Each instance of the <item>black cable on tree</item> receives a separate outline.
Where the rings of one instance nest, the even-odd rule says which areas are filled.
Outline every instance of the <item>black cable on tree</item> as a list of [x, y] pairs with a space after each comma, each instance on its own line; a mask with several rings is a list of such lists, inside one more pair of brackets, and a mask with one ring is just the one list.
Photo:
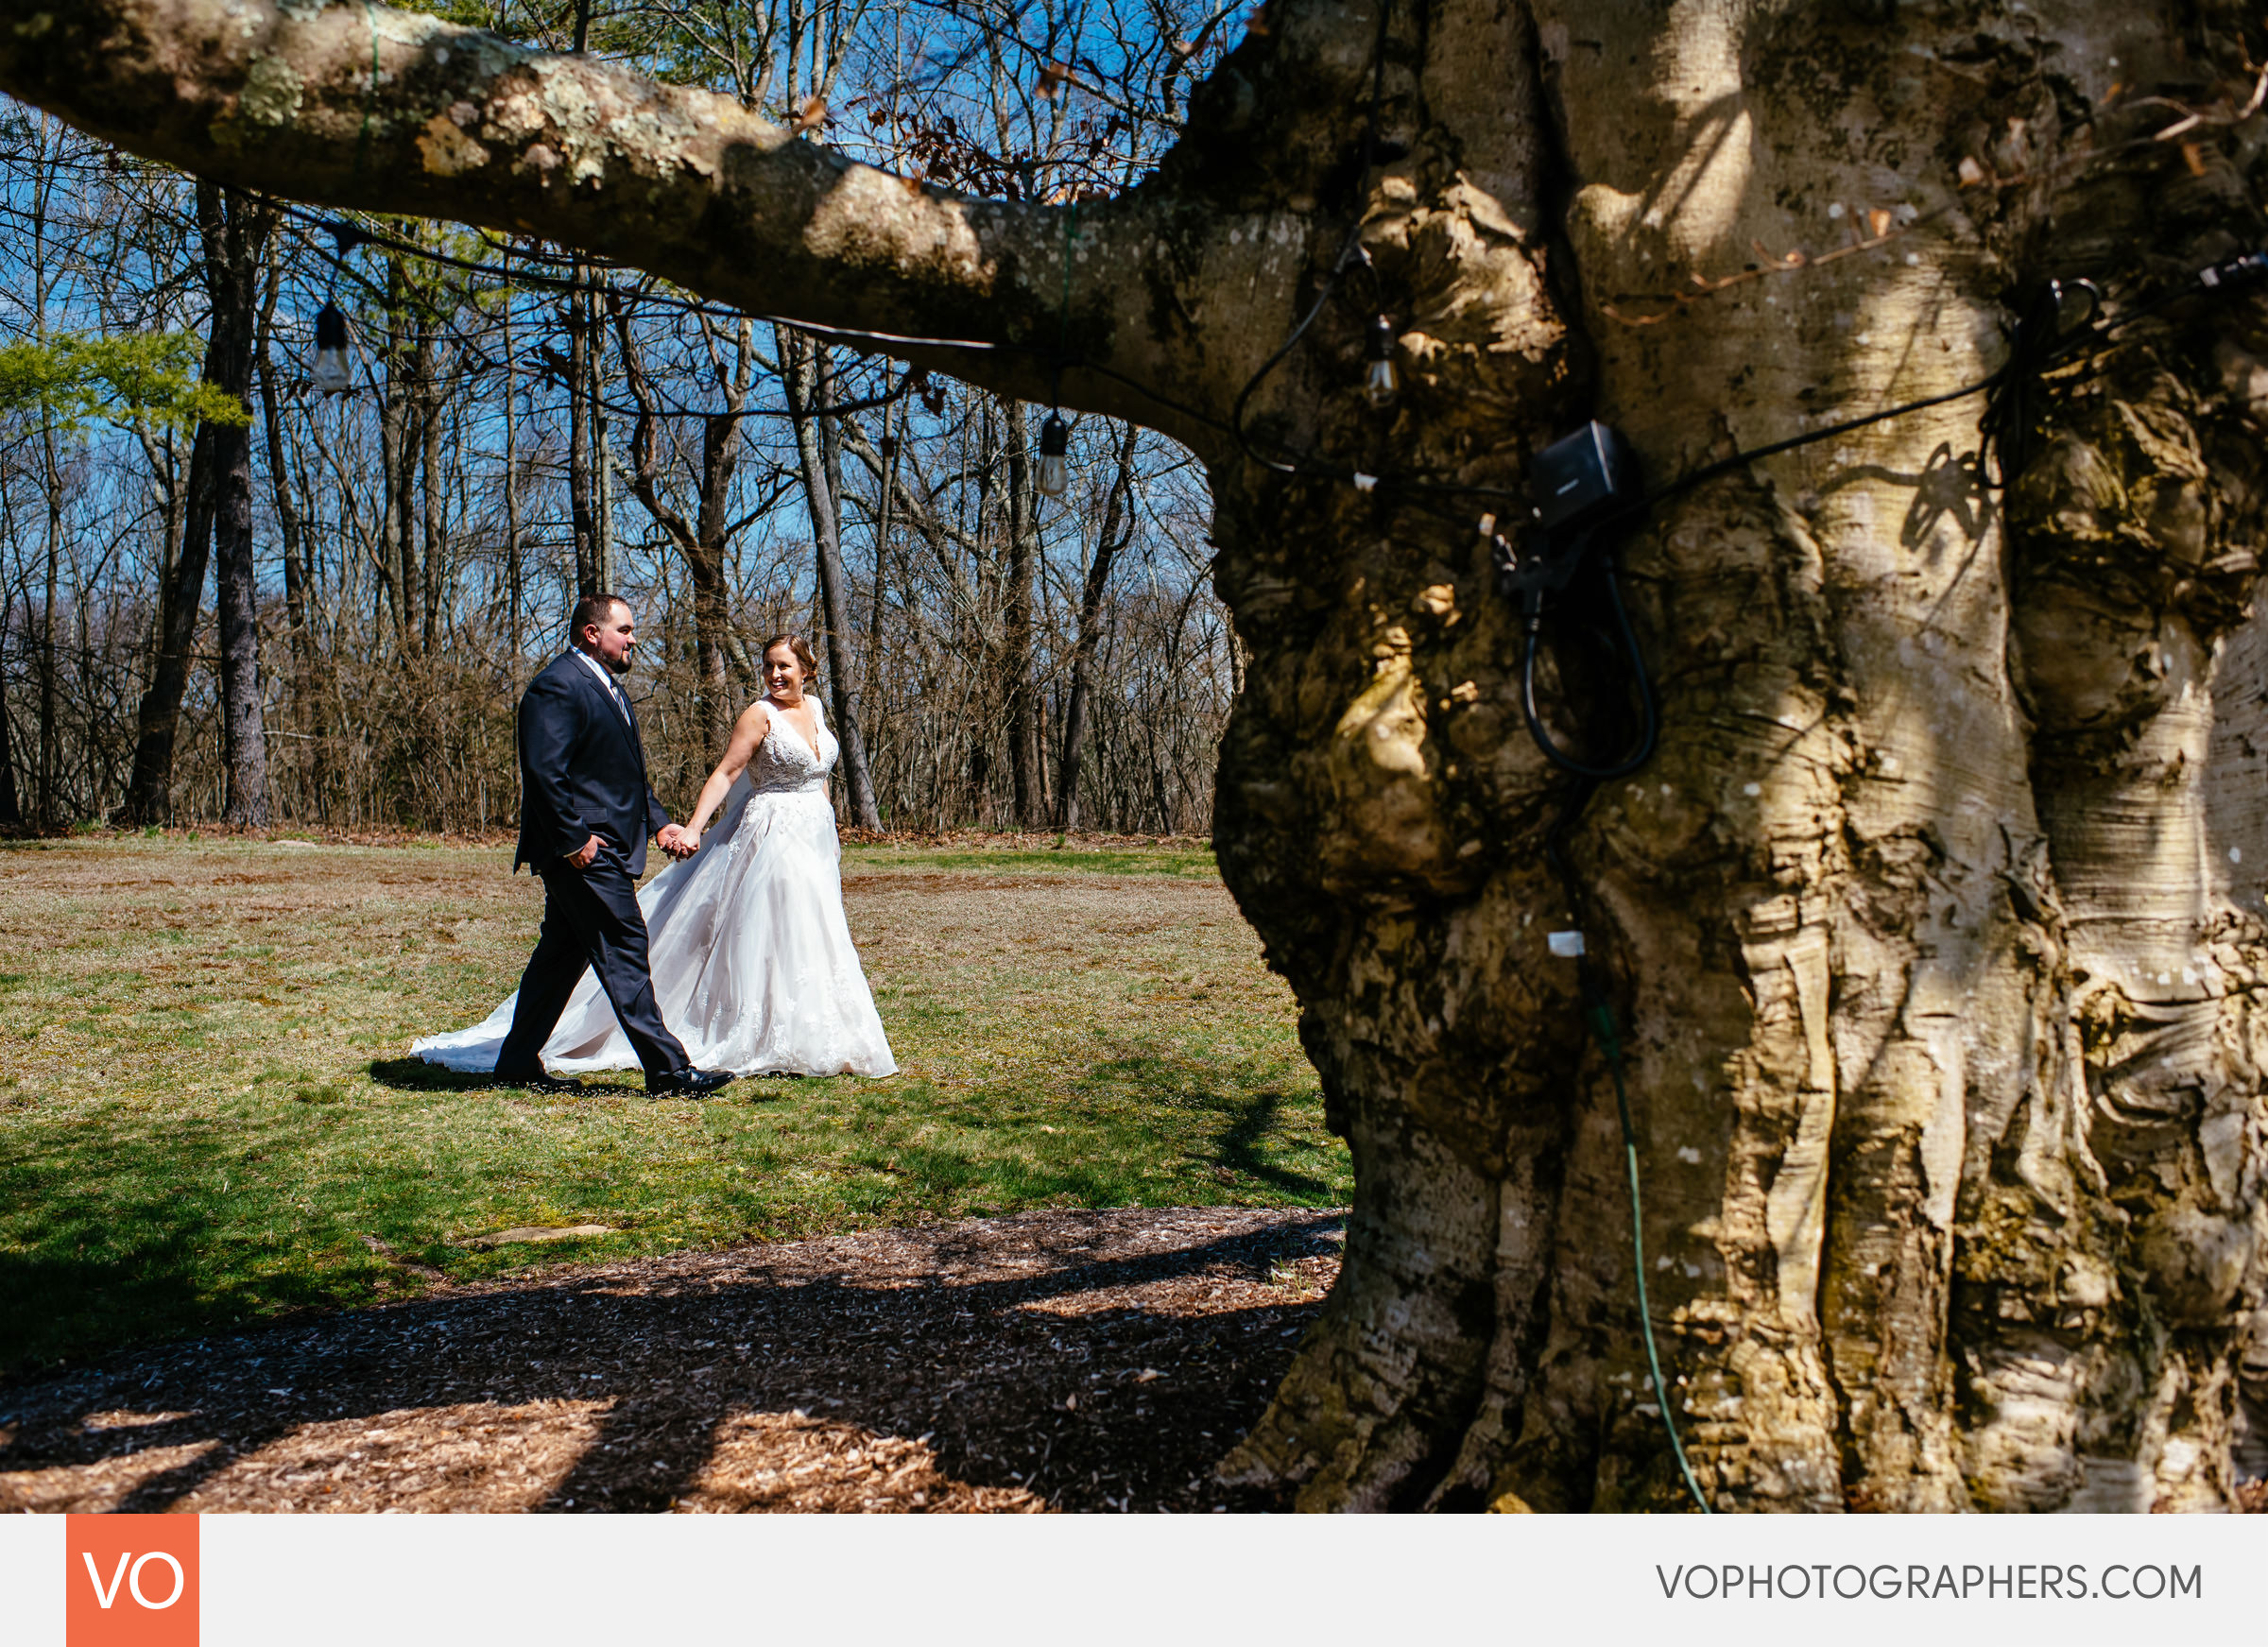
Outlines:
[[[1659, 1360], [1645, 1280], [1642, 1207], [1638, 1154], [1616, 1016], [1585, 936], [1585, 894], [1567, 849], [1570, 836], [1600, 782], [1639, 770], [1658, 746], [1659, 718], [1656, 695], [1621, 594], [1616, 558], [1601, 540], [1668, 500], [1755, 462], [1924, 409], [1986, 393], [1985, 438], [2002, 446], [2002, 485], [2021, 468], [2032, 423], [2032, 387], [2039, 373], [2184, 296], [2234, 291], [2268, 282], [2268, 251], [2244, 253], [2210, 266], [2111, 322], [2100, 320], [2101, 292], [2088, 281], [2053, 282], [2019, 324], [2003, 365], [1975, 382], [1733, 454], [1640, 494], [1634, 462], [1620, 436], [1594, 421], [1540, 454], [1526, 490], [1388, 475], [1387, 489], [1416, 498], [1528, 500], [1533, 525], [1518, 546], [1496, 532], [1494, 516], [1482, 516], [1481, 531], [1495, 548], [1498, 588], [1522, 605], [1521, 708], [1525, 726], [1544, 756], [1575, 779], [1545, 839], [1544, 853], [1562, 888], [1575, 930], [1552, 935], [1554, 952], [1575, 960], [1584, 1019], [1606, 1060], [1614, 1089], [1631, 1201], [1634, 1278], [1641, 1334], [1659, 1415], [1685, 1488], [1704, 1514], [1711, 1511], [1687, 1459]], [[1536, 697], [1537, 657], [1545, 612], [1588, 566], [1600, 573], [1613, 619], [1613, 639], [1627, 663], [1640, 706], [1640, 729], [1630, 749], [1612, 763], [1589, 762], [1559, 747], [1542, 720]], [[1353, 266], [1369, 267], [1357, 216], [1309, 309], [1238, 393], [1227, 425], [1107, 367], [1068, 356], [1067, 334], [1055, 350], [972, 340], [930, 339], [781, 321], [812, 333], [863, 343], [1052, 354], [1057, 375], [1074, 366], [1125, 384], [1169, 410], [1231, 436], [1246, 458], [1277, 473], [1339, 480], [1370, 493], [1383, 477], [1291, 455], [1275, 458], [1253, 447], [1244, 418], [1253, 395], [1304, 337]], [[1382, 313], [1366, 325], [1366, 396], [1382, 407], [1396, 398], [1393, 322]], [[1390, 0], [1382, 0], [1374, 55], [1372, 88], [1357, 175], [1366, 179], [1377, 162]], [[354, 243], [379, 244], [443, 266], [511, 275], [326, 220], [343, 253]], [[1069, 435], [1057, 413], [1041, 431], [1041, 465], [1062, 464]], [[685, 312], [722, 312], [708, 304], [663, 300]], [[523, 284], [565, 286], [566, 283], [522, 274]], [[329, 334], [327, 307], [318, 325], [318, 346]]]
[[[1228, 428], [1246, 459], [1287, 476], [1318, 472], [1311, 461], [1296, 456], [1271, 457], [1255, 449], [1245, 427], [1246, 411], [1261, 385], [1284, 362], [1334, 297], [1349, 268], [1370, 264], [1361, 243], [1362, 214], [1358, 204], [1351, 223], [1313, 302], [1281, 344], [1246, 381], [1233, 403]], [[1358, 187], [1367, 180], [1380, 156], [1385, 52], [1392, 11], [1392, 0], [1381, 0], [1373, 54], [1371, 89], [1355, 176]], [[1382, 380], [1374, 363], [1369, 375], [1373, 403], [1383, 405], [1392, 399], [1391, 321], [1382, 315], [1370, 326], [1373, 362], [1382, 327], [1388, 348], [1385, 357], [1387, 393], [1382, 401], [1376, 391]], [[1359, 489], [1368, 491], [1376, 479], [1356, 470], [1325, 472], [1332, 478], [1349, 480]]]

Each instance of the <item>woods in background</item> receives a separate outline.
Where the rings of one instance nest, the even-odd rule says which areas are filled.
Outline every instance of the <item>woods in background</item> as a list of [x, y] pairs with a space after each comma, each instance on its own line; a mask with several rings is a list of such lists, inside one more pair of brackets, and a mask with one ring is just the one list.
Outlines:
[[[1040, 489], [1040, 407], [859, 352], [854, 340], [776, 325], [547, 246], [415, 220], [340, 217], [221, 188], [125, 156], [12, 104], [0, 117], [0, 828], [54, 831], [100, 822], [481, 831], [517, 815], [512, 707], [526, 678], [564, 643], [564, 615], [578, 592], [617, 588], [637, 605], [643, 654], [632, 684], [663, 797], [689, 799], [756, 681], [754, 638], [801, 628], [820, 653], [824, 705], [846, 750], [837, 804], [852, 826], [1195, 832], [1210, 829], [1214, 750], [1236, 683], [1236, 646], [1209, 582], [1209, 505], [1202, 478], [1170, 440], [1096, 417], [1077, 420], [1062, 496]], [[1170, 6], [933, 9], [905, 2], [593, 8], [585, 5], [434, 7], [459, 21], [632, 60], [647, 72], [709, 84], [889, 167], [1008, 197], [1094, 198], [1129, 186], [1176, 129], [1192, 66], [1211, 55], [1222, 17]], [[330, 301], [351, 318], [352, 389], [325, 395], [312, 384], [315, 316]]]

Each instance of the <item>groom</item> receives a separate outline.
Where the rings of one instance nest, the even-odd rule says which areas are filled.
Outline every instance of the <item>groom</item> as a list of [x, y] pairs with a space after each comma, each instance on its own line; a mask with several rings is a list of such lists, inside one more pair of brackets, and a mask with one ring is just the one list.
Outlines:
[[599, 592], [580, 599], [571, 618], [572, 649], [538, 674], [519, 706], [518, 732], [523, 791], [521, 832], [513, 869], [526, 862], [542, 878], [547, 897], [540, 936], [520, 986], [513, 1024], [498, 1055], [494, 1078], [501, 1084], [558, 1090], [578, 1087], [545, 1073], [539, 1056], [587, 965], [594, 970], [644, 1072], [648, 1094], [704, 1098], [734, 1079], [730, 1073], [696, 1070], [660, 1015], [648, 966], [648, 933], [635, 894], [648, 832], [672, 857], [690, 857], [695, 846], [650, 792], [635, 715], [614, 678], [629, 670], [636, 636], [633, 614], [620, 596]]

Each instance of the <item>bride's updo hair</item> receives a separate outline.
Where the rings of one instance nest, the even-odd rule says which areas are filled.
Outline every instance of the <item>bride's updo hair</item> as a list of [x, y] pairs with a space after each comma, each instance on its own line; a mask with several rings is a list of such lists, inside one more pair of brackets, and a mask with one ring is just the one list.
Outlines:
[[759, 653], [760, 666], [773, 649], [783, 644], [788, 646], [801, 668], [804, 684], [814, 680], [818, 672], [815, 655], [807, 640], [799, 633], [783, 632], [773, 636], [765, 641]]

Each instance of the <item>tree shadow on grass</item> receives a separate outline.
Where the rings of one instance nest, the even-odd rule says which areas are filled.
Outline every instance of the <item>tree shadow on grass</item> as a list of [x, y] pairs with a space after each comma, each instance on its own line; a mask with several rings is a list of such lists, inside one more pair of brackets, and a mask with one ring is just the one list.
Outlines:
[[1255, 1090], [1235, 1090], [1222, 1079], [1221, 1065], [1193, 1058], [1144, 1054], [1095, 1065], [1090, 1083], [1130, 1087], [1155, 1096], [1158, 1103], [1211, 1113], [1226, 1123], [1211, 1136], [1209, 1164], [1222, 1173], [1256, 1180], [1286, 1196], [1314, 1205], [1330, 1204], [1341, 1193], [1328, 1180], [1271, 1161], [1262, 1150], [1268, 1138], [1278, 1131], [1287, 1094], [1280, 1081], [1271, 1081]]
[[25, 1244], [30, 1250], [0, 1253], [0, 1381], [26, 1376], [25, 1369], [56, 1363], [99, 1346], [103, 1348], [247, 1316], [273, 1316], [364, 1300], [370, 1290], [366, 1276], [270, 1271], [249, 1277], [218, 1278], [228, 1266], [213, 1262], [213, 1244], [229, 1231], [206, 1217], [175, 1211], [161, 1219], [155, 1209], [129, 1216], [105, 1208], [112, 1233], [83, 1241], [75, 1240], [66, 1218], [57, 1218]]
[[1220, 1163], [1234, 1172], [1256, 1178], [1290, 1195], [1315, 1199], [1329, 1195], [1332, 1188], [1321, 1179], [1276, 1165], [1262, 1158], [1259, 1144], [1275, 1128], [1284, 1094], [1272, 1088], [1253, 1095], [1240, 1106], [1232, 1106], [1237, 1115], [1229, 1127], [1217, 1139]]
[[[280, 1104], [265, 1115], [168, 1122], [157, 1141], [119, 1141], [94, 1127], [49, 1134], [42, 1146], [0, 1164], [0, 1382], [34, 1376], [32, 1370], [176, 1333], [220, 1330], [245, 1320], [365, 1303], [403, 1279], [366, 1237], [354, 1245], [357, 1227], [398, 1233], [384, 1206], [354, 1212], [296, 1201], [290, 1173], [304, 1164], [288, 1151], [306, 1143], [325, 1107], [348, 1095], [301, 1078], [297, 1104]], [[286, 1168], [263, 1167], [272, 1150], [286, 1152]]]
[[[1209, 1480], [1211, 1467], [1257, 1417], [1319, 1304], [1315, 1291], [1278, 1285], [1281, 1266], [1336, 1258], [1338, 1214], [1180, 1210], [1060, 1212], [627, 1264], [266, 1328], [242, 1336], [163, 1347], [47, 1383], [0, 1391], [0, 1507], [147, 1510], [211, 1508], [404, 1507], [387, 1484], [436, 1476], [438, 1450], [455, 1448], [456, 1498], [407, 1507], [652, 1511], [690, 1499], [711, 1508], [993, 1507], [1024, 1492], [1063, 1509], [1271, 1507], [1273, 1501], [1229, 1494]], [[467, 1458], [461, 1437], [519, 1414], [551, 1424], [556, 1463], [532, 1476], [507, 1457]], [[752, 1454], [833, 1434], [831, 1498]], [[860, 1461], [862, 1448], [925, 1457], [930, 1503]], [[374, 1465], [362, 1449], [388, 1430], [420, 1437], [420, 1454]]]

